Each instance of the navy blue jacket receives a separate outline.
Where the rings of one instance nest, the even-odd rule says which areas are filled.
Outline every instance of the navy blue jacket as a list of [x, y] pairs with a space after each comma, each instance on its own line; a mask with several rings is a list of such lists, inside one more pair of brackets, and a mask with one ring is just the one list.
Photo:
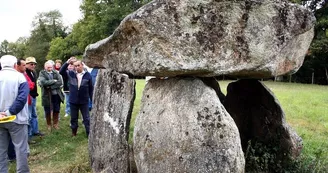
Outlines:
[[92, 100], [93, 94], [93, 89], [92, 78], [89, 72], [86, 71], [82, 78], [81, 84], [79, 90], [78, 87], [78, 82], [75, 71], [67, 71], [68, 64], [66, 63], [64, 63], [59, 72], [63, 77], [63, 78], [67, 77], [69, 84], [69, 102], [75, 104], [87, 104], [89, 103], [89, 99]]

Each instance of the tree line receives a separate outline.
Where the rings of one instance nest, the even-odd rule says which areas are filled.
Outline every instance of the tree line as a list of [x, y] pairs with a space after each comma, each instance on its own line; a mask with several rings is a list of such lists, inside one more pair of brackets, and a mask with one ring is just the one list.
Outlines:
[[[2, 41], [0, 47], [0, 55], [11, 54], [20, 57], [34, 56], [41, 65], [48, 59], [60, 59], [65, 60], [74, 55], [82, 55], [86, 46], [93, 43], [110, 36], [124, 17], [151, 0], [83, 0], [80, 6], [80, 10], [83, 17], [76, 23], [72, 27], [64, 26], [62, 19], [62, 14], [57, 10], [46, 12], [38, 13], [32, 22], [32, 30], [29, 37], [21, 37], [15, 42]], [[303, 65], [297, 73], [290, 76], [285, 76], [284, 79], [295, 82], [323, 84], [328, 85], [328, 0], [290, 0], [291, 2], [302, 4], [313, 11], [317, 20], [315, 27], [315, 35]], [[38, 69], [43, 68], [39, 64]]]
[[[151, 0], [83, 0], [80, 6], [80, 10], [83, 17], [76, 23], [72, 27], [64, 26], [61, 13], [57, 10], [39, 13], [35, 16], [32, 22], [32, 29], [29, 37], [21, 37], [15, 42], [9, 42], [6, 40], [2, 41], [0, 45], [0, 56], [7, 54], [11, 54], [17, 57], [27, 57], [32, 56], [36, 58], [38, 63], [42, 64], [49, 59], [58, 59], [65, 60], [74, 55], [82, 55], [86, 46], [93, 43], [110, 36], [123, 18], [146, 3]], [[39, 65], [37, 71], [44, 67]]]
[[326, 85], [328, 84], [328, 0], [310, 0], [312, 1], [304, 0], [293, 0], [293, 2], [299, 3], [311, 9], [314, 13], [317, 20], [314, 29], [315, 33], [314, 38], [311, 44], [302, 66], [297, 73], [290, 76], [285, 76], [285, 80], [302, 83], [312, 83]]

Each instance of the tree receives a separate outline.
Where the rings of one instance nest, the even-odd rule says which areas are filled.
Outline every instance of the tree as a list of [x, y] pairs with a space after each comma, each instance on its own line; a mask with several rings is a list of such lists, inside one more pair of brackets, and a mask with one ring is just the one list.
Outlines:
[[75, 28], [80, 35], [77, 37], [80, 49], [83, 49], [89, 44], [93, 43], [110, 36], [123, 18], [127, 15], [133, 11], [132, 6], [132, 0], [84, 0], [80, 8], [83, 14], [84, 18], [77, 25], [73, 27], [73, 33]]
[[[314, 83], [321, 84], [328, 84], [328, 0], [314, 0], [312, 1], [302, 1], [302, 5], [303, 4], [309, 7], [314, 13], [317, 20], [314, 28], [315, 32], [314, 38], [311, 44], [308, 55], [306, 57], [303, 65], [299, 71], [295, 75], [297, 82], [301, 82], [312, 83], [312, 80], [314, 80]], [[314, 75], [314, 79], [312, 79], [312, 74]]]
[[2, 56], [10, 53], [9, 48], [9, 42], [6, 40], [5, 40], [1, 43], [0, 48], [0, 56]]
[[73, 34], [78, 33], [80, 34], [78, 36], [74, 36], [77, 40], [79, 48], [84, 50], [86, 46], [90, 44], [98, 41], [105, 38], [109, 37], [114, 31], [123, 19], [129, 14], [136, 10], [144, 4], [151, 0], [84, 0], [80, 8], [84, 17], [82, 20], [73, 27]]
[[[62, 21], [61, 17], [62, 17], [61, 13], [57, 10], [53, 10], [55, 11], [44, 12], [42, 13], [38, 13], [33, 22], [32, 21], [33, 29], [31, 35], [27, 43], [27, 49], [26, 56], [32, 56], [36, 58], [39, 64], [43, 64], [46, 60], [46, 57], [48, 53], [52, 39], [56, 38], [57, 37], [66, 37], [67, 35], [66, 31], [67, 27], [64, 27]], [[38, 69], [43, 67], [42, 66], [38, 66]]]
[[56, 57], [67, 58], [72, 55], [81, 54], [83, 53], [86, 46], [92, 43], [94, 43], [102, 39], [109, 37], [120, 23], [123, 18], [130, 13], [137, 9], [150, 0], [142, 0], [144, 1], [136, 0], [83, 0], [83, 1], [80, 7], [83, 17], [80, 21], [73, 25], [72, 31], [69, 36], [61, 39], [57, 39], [51, 43], [50, 51], [47, 58]]
[[76, 55], [82, 54], [82, 53], [79, 49], [76, 42], [73, 41], [72, 36], [73, 35], [69, 35], [69, 36], [65, 38], [59, 37], [53, 39], [50, 44], [51, 44], [51, 46], [47, 56], [47, 59], [62, 59], [60, 60], [65, 61], [70, 57]]
[[18, 38], [16, 42], [12, 43], [9, 44], [9, 48], [14, 56], [21, 58], [25, 57], [26, 52], [27, 48], [26, 46], [28, 41], [28, 38], [24, 37], [19, 37], [21, 38]]
[[26, 48], [27, 38], [23, 37], [21, 37], [15, 42], [9, 42], [6, 40], [4, 40], [1, 44], [0, 52], [0, 56], [2, 56], [6, 54], [10, 54], [19, 58], [23, 58], [24, 57], [26, 52]]
[[38, 13], [36, 17], [35, 15], [34, 21], [32, 21], [32, 26], [34, 29], [35, 30], [38, 28], [43, 27], [45, 26], [47, 30], [49, 36], [53, 38], [58, 37], [63, 37], [67, 36], [66, 29], [67, 31], [67, 27], [64, 26], [62, 20], [62, 14], [57, 10], [53, 10], [53, 11]]
[[297, 82], [307, 83], [328, 84], [328, 57], [327, 53], [328, 39], [328, 0], [289, 0], [292, 2], [301, 4], [306, 7], [310, 9], [314, 13], [317, 20], [314, 29], [315, 33], [314, 37], [307, 54], [304, 62], [302, 66], [297, 73], [293, 75], [294, 81]]

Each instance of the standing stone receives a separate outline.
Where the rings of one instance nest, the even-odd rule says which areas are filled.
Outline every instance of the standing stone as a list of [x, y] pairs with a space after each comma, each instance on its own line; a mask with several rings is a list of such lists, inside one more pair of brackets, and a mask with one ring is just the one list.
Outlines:
[[129, 128], [133, 103], [135, 96], [135, 81], [124, 75], [108, 70], [100, 70], [98, 74], [94, 95], [94, 106], [91, 115], [91, 125], [89, 139], [89, 149], [92, 168], [93, 172], [124, 173], [128, 173], [130, 168], [129, 163], [129, 146], [128, 144]]
[[278, 163], [283, 165], [290, 157], [295, 158], [300, 154], [302, 147], [302, 140], [286, 122], [285, 115], [278, 101], [272, 92], [262, 83], [256, 80], [250, 80], [244, 79], [228, 84], [227, 94], [225, 98], [224, 105], [227, 110], [237, 124], [241, 138], [243, 150], [245, 153], [250, 144], [252, 148], [256, 143], [260, 143], [264, 147], [269, 150], [271, 155], [276, 157], [276, 164]]
[[209, 87], [211, 87], [213, 90], [214, 88], [214, 90], [219, 98], [221, 103], [222, 103], [223, 105], [225, 96], [221, 91], [221, 90], [220, 86], [218, 82], [215, 78], [216, 77], [199, 77], [199, 79], [201, 79], [203, 83]]
[[315, 21], [313, 13], [302, 6], [290, 3], [286, 0], [175, 0], [154, 0], [125, 18], [111, 36], [87, 47], [84, 57], [89, 66], [94, 66], [110, 68], [120, 72], [137, 76], [199, 76], [208, 77], [222, 75], [234, 76], [239, 78], [243, 77], [262, 78], [277, 76], [297, 71], [302, 64], [313, 37], [313, 28]]
[[138, 172], [147, 173], [173, 173], [175, 172], [180, 173], [185, 172], [192, 173], [196, 172], [203, 173], [218, 172], [222, 173], [227, 172], [240, 173], [244, 172], [244, 156], [241, 148], [241, 144], [238, 130], [233, 120], [220, 102], [215, 90], [205, 85], [200, 79], [194, 78], [170, 78], [166, 80], [156, 79], [151, 79], [147, 84], [144, 90], [142, 99], [141, 108], [135, 124], [134, 139], [134, 155], [138, 170]]

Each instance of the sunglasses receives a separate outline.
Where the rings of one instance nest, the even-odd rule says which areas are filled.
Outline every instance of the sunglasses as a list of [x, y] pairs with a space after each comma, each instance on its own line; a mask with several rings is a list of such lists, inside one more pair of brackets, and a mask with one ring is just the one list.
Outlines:
[[29, 63], [30, 65], [35, 66], [37, 65], [34, 63]]

